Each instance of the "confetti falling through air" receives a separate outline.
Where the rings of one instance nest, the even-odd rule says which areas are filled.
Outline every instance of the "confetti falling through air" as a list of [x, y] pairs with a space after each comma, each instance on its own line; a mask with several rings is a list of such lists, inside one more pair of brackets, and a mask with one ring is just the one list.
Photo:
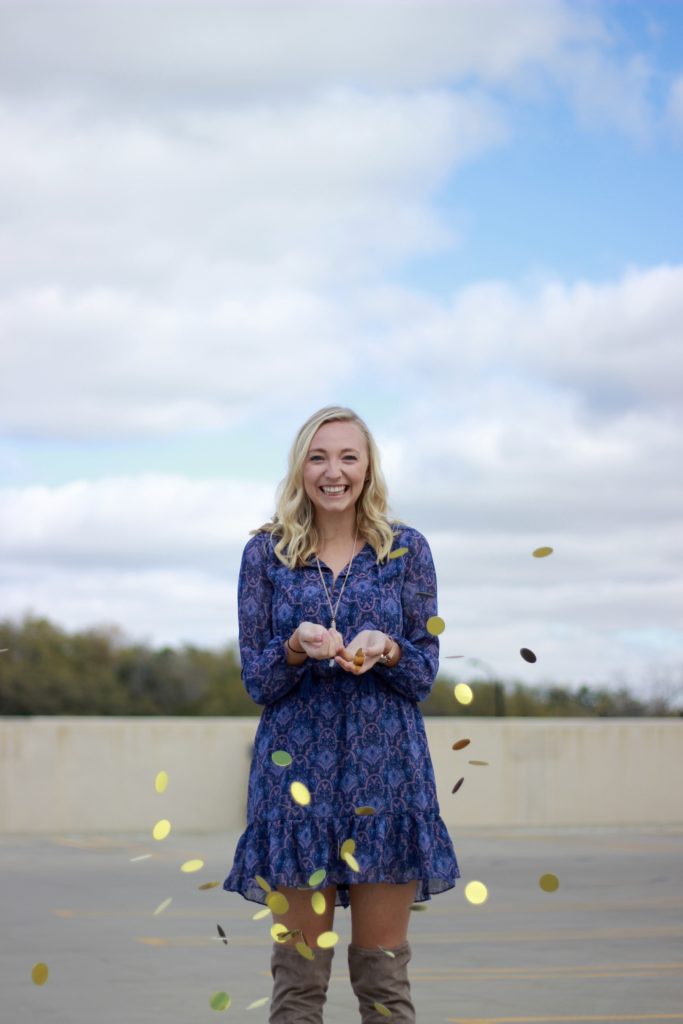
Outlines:
[[431, 635], [438, 636], [445, 630], [445, 621], [439, 616], [436, 615], [429, 618], [426, 623], [426, 629]]
[[534, 663], [538, 660], [534, 652], [527, 648], [521, 648], [519, 653], [524, 660], [530, 663]]
[[38, 986], [44, 985], [48, 979], [49, 971], [47, 964], [43, 962], [34, 963], [31, 973], [31, 979], [33, 983]]
[[169, 779], [167, 771], [159, 771], [155, 778], [155, 791], [159, 794], [163, 794], [167, 788]]
[[465, 898], [473, 905], [480, 905], [486, 902], [488, 898], [488, 890], [485, 884], [480, 881], [470, 881], [465, 887]]
[[545, 873], [539, 879], [539, 885], [542, 890], [549, 893], [554, 892], [559, 888], [559, 880], [557, 876], [551, 873]]
[[552, 554], [554, 549], [549, 546], [540, 546], [532, 552], [534, 558], [543, 558], [547, 557]]
[[460, 703], [464, 705], [468, 705], [472, 703], [474, 695], [470, 686], [465, 683], [459, 683], [454, 688], [454, 698]]
[[171, 831], [171, 824], [169, 820], [165, 819], [161, 819], [154, 826], [152, 833], [154, 839], [160, 841], [168, 837]]

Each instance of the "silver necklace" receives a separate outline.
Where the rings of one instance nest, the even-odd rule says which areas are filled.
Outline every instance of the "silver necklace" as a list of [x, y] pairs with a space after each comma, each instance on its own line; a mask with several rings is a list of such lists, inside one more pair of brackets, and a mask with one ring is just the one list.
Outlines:
[[[331, 629], [336, 630], [336, 616], [342, 596], [356, 552], [355, 550], [358, 536], [358, 524], [357, 524], [351, 556], [336, 604], [333, 609], [331, 598], [327, 588], [318, 557], [316, 552], [316, 561], [319, 573], [331, 615]], [[328, 661], [329, 667], [334, 666], [335, 662], [334, 657]]]

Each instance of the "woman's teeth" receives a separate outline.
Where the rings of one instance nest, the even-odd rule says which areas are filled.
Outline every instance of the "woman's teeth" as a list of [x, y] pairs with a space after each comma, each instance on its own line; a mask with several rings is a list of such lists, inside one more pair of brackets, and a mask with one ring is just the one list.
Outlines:
[[346, 486], [342, 486], [328, 487], [323, 486], [321, 489], [325, 494], [334, 494], [343, 493], [347, 489]]

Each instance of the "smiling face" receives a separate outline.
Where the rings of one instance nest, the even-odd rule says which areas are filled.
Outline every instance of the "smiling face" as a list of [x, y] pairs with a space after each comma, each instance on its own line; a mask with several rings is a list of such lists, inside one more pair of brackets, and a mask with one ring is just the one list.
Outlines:
[[362, 492], [369, 465], [367, 444], [363, 433], [356, 423], [349, 421], [334, 421], [323, 424], [314, 434], [304, 463], [303, 474], [304, 489], [314, 507], [316, 514], [325, 514], [348, 511], [354, 507]]

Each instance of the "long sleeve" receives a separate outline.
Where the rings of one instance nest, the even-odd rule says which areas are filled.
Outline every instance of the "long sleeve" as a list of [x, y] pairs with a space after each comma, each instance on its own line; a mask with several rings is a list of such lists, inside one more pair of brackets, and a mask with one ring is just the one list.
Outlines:
[[439, 652], [439, 639], [427, 632], [426, 623], [429, 617], [436, 614], [437, 600], [437, 590], [436, 575], [432, 555], [426, 539], [417, 530], [410, 530], [410, 539], [405, 539], [409, 549], [405, 557], [406, 569], [401, 592], [403, 623], [402, 636], [392, 632], [392, 638], [400, 645], [402, 653], [400, 661], [394, 668], [377, 667], [381, 677], [403, 696], [410, 700], [423, 701], [428, 695], [438, 672]]
[[268, 705], [278, 700], [297, 685], [307, 670], [307, 663], [296, 666], [287, 664], [284, 647], [287, 636], [273, 635], [272, 620], [273, 587], [267, 572], [267, 563], [270, 547], [270, 534], [258, 534], [246, 544], [243, 554], [238, 581], [238, 609], [239, 639], [243, 681], [248, 693], [257, 704]]

